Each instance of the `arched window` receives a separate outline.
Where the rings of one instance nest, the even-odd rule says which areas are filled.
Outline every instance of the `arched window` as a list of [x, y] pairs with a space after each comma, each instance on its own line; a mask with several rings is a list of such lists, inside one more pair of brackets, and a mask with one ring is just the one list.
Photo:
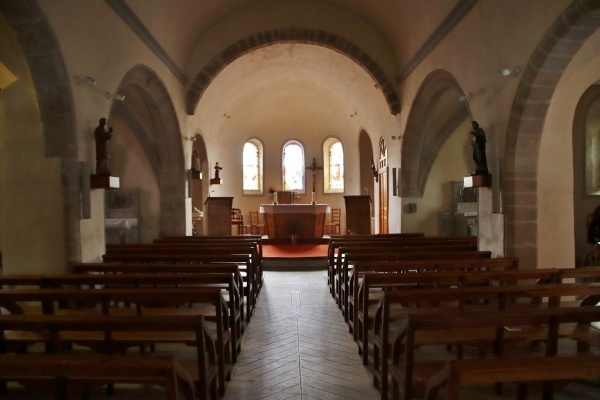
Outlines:
[[263, 161], [263, 150], [262, 143], [255, 139], [251, 139], [244, 144], [243, 151], [243, 190], [244, 194], [263, 194], [263, 173], [262, 169]]
[[323, 149], [323, 154], [325, 166], [324, 173], [324, 193], [344, 193], [344, 155], [342, 143], [337, 138], [329, 138], [324, 142]]
[[303, 193], [305, 192], [305, 172], [304, 149], [300, 143], [296, 141], [288, 141], [283, 148], [283, 189], [286, 191], [293, 191]]

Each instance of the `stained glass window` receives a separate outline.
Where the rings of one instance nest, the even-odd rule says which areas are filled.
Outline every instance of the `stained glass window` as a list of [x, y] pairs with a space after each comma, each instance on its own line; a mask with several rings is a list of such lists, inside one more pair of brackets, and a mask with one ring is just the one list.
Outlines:
[[333, 137], [329, 137], [323, 144], [323, 156], [325, 165], [323, 185], [324, 185], [324, 193], [344, 193], [344, 155], [342, 143], [337, 139]]
[[290, 191], [304, 192], [305, 167], [304, 156], [304, 150], [300, 143], [295, 141], [290, 141], [284, 146], [283, 153], [283, 190]]
[[335, 190], [344, 190], [344, 171], [343, 148], [341, 142], [335, 141], [329, 148], [329, 188]]
[[246, 193], [262, 193], [262, 167], [261, 169], [262, 161], [262, 147], [261, 143], [255, 140], [250, 140], [244, 144], [243, 151], [243, 191]]

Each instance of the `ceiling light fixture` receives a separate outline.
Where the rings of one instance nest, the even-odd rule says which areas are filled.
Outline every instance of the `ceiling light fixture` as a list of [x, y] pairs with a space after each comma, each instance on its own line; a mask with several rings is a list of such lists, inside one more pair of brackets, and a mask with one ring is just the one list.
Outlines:
[[468, 94], [464, 94], [457, 97], [458, 102], [461, 102], [468, 101], [472, 99], [472, 93], [466, 93]]
[[508, 77], [512, 75], [515, 76], [519, 74], [520, 70], [521, 69], [517, 66], [515, 67], [512, 68], [512, 69], [508, 67], [502, 67], [499, 71], [500, 74], [504, 77]]
[[93, 77], [89, 76], [83, 77], [79, 76], [75, 76], [75, 82], [80, 85], [85, 84], [85, 85], [94, 86], [96, 85], [96, 81]]
[[108, 99], [113, 99], [119, 101], [123, 101], [125, 100], [125, 96], [121, 94], [117, 93], [113, 94], [109, 92], [106, 93]]

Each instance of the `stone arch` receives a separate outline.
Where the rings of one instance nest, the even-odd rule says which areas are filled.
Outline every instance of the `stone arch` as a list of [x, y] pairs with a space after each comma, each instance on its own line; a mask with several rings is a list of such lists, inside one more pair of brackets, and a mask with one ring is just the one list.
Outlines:
[[119, 91], [126, 92], [132, 90], [137, 92], [143, 101], [150, 119], [150, 130], [146, 131], [135, 117], [134, 113], [119, 106], [113, 105], [112, 112], [125, 120], [140, 142], [149, 160], [157, 179], [160, 195], [160, 236], [167, 236], [185, 235], [185, 160], [181, 143], [181, 131], [175, 109], [171, 98], [165, 86], [156, 73], [146, 66], [135, 66], [125, 76], [119, 86]]
[[65, 233], [65, 253], [71, 262], [81, 261], [81, 251], [79, 221], [80, 210], [79, 191], [79, 168], [77, 160], [77, 137], [71, 85], [58, 41], [42, 9], [36, 0], [3, 0], [0, 4], [0, 11], [13, 33], [26, 60], [36, 93], [43, 130], [45, 155], [49, 157], [58, 157], [61, 161], [61, 183], [64, 202], [63, 206]]
[[535, 268], [537, 264], [538, 240], [537, 235], [538, 210], [537, 191], [537, 176], [541, 138], [547, 113], [553, 93], [570, 61], [585, 42], [600, 26], [600, 0], [576, 0], [560, 15], [542, 39], [526, 66], [517, 90], [509, 121], [505, 151], [504, 186], [503, 202], [506, 215], [506, 255], [519, 257], [521, 264]]
[[238, 58], [252, 51], [278, 43], [292, 43], [313, 44], [322, 46], [345, 55], [363, 67], [368, 74], [376, 81], [388, 104], [391, 113], [395, 115], [400, 112], [400, 100], [393, 83], [385, 74], [383, 70], [372, 57], [353, 43], [334, 34], [322, 30], [300, 29], [274, 29], [269, 31], [257, 33], [240, 40], [225, 49], [202, 68], [189, 87], [186, 97], [186, 108], [189, 115], [194, 114], [201, 97], [212, 81], [226, 66]]
[[409, 115], [403, 141], [401, 160], [402, 168], [402, 196], [407, 197], [422, 197], [424, 192], [428, 176], [436, 157], [447, 138], [471, 113], [467, 103], [456, 103], [455, 109], [450, 113], [450, 117], [436, 130], [429, 129], [429, 122], [441, 96], [450, 90], [462, 93], [457, 81], [449, 72], [442, 70], [435, 70], [426, 77], [419, 88]]

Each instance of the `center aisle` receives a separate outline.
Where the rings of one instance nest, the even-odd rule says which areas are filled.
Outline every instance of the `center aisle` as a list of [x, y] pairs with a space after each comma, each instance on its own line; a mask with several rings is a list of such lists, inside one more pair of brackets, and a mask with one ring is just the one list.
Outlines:
[[284, 272], [266, 271], [264, 285], [254, 314], [242, 341], [242, 351], [233, 371], [233, 378], [226, 391], [225, 400], [286, 399], [354, 399], [358, 400], [379, 398], [378, 392], [372, 386], [370, 375], [363, 366], [355, 344], [341, 313], [328, 290], [326, 271], [288, 271]]

